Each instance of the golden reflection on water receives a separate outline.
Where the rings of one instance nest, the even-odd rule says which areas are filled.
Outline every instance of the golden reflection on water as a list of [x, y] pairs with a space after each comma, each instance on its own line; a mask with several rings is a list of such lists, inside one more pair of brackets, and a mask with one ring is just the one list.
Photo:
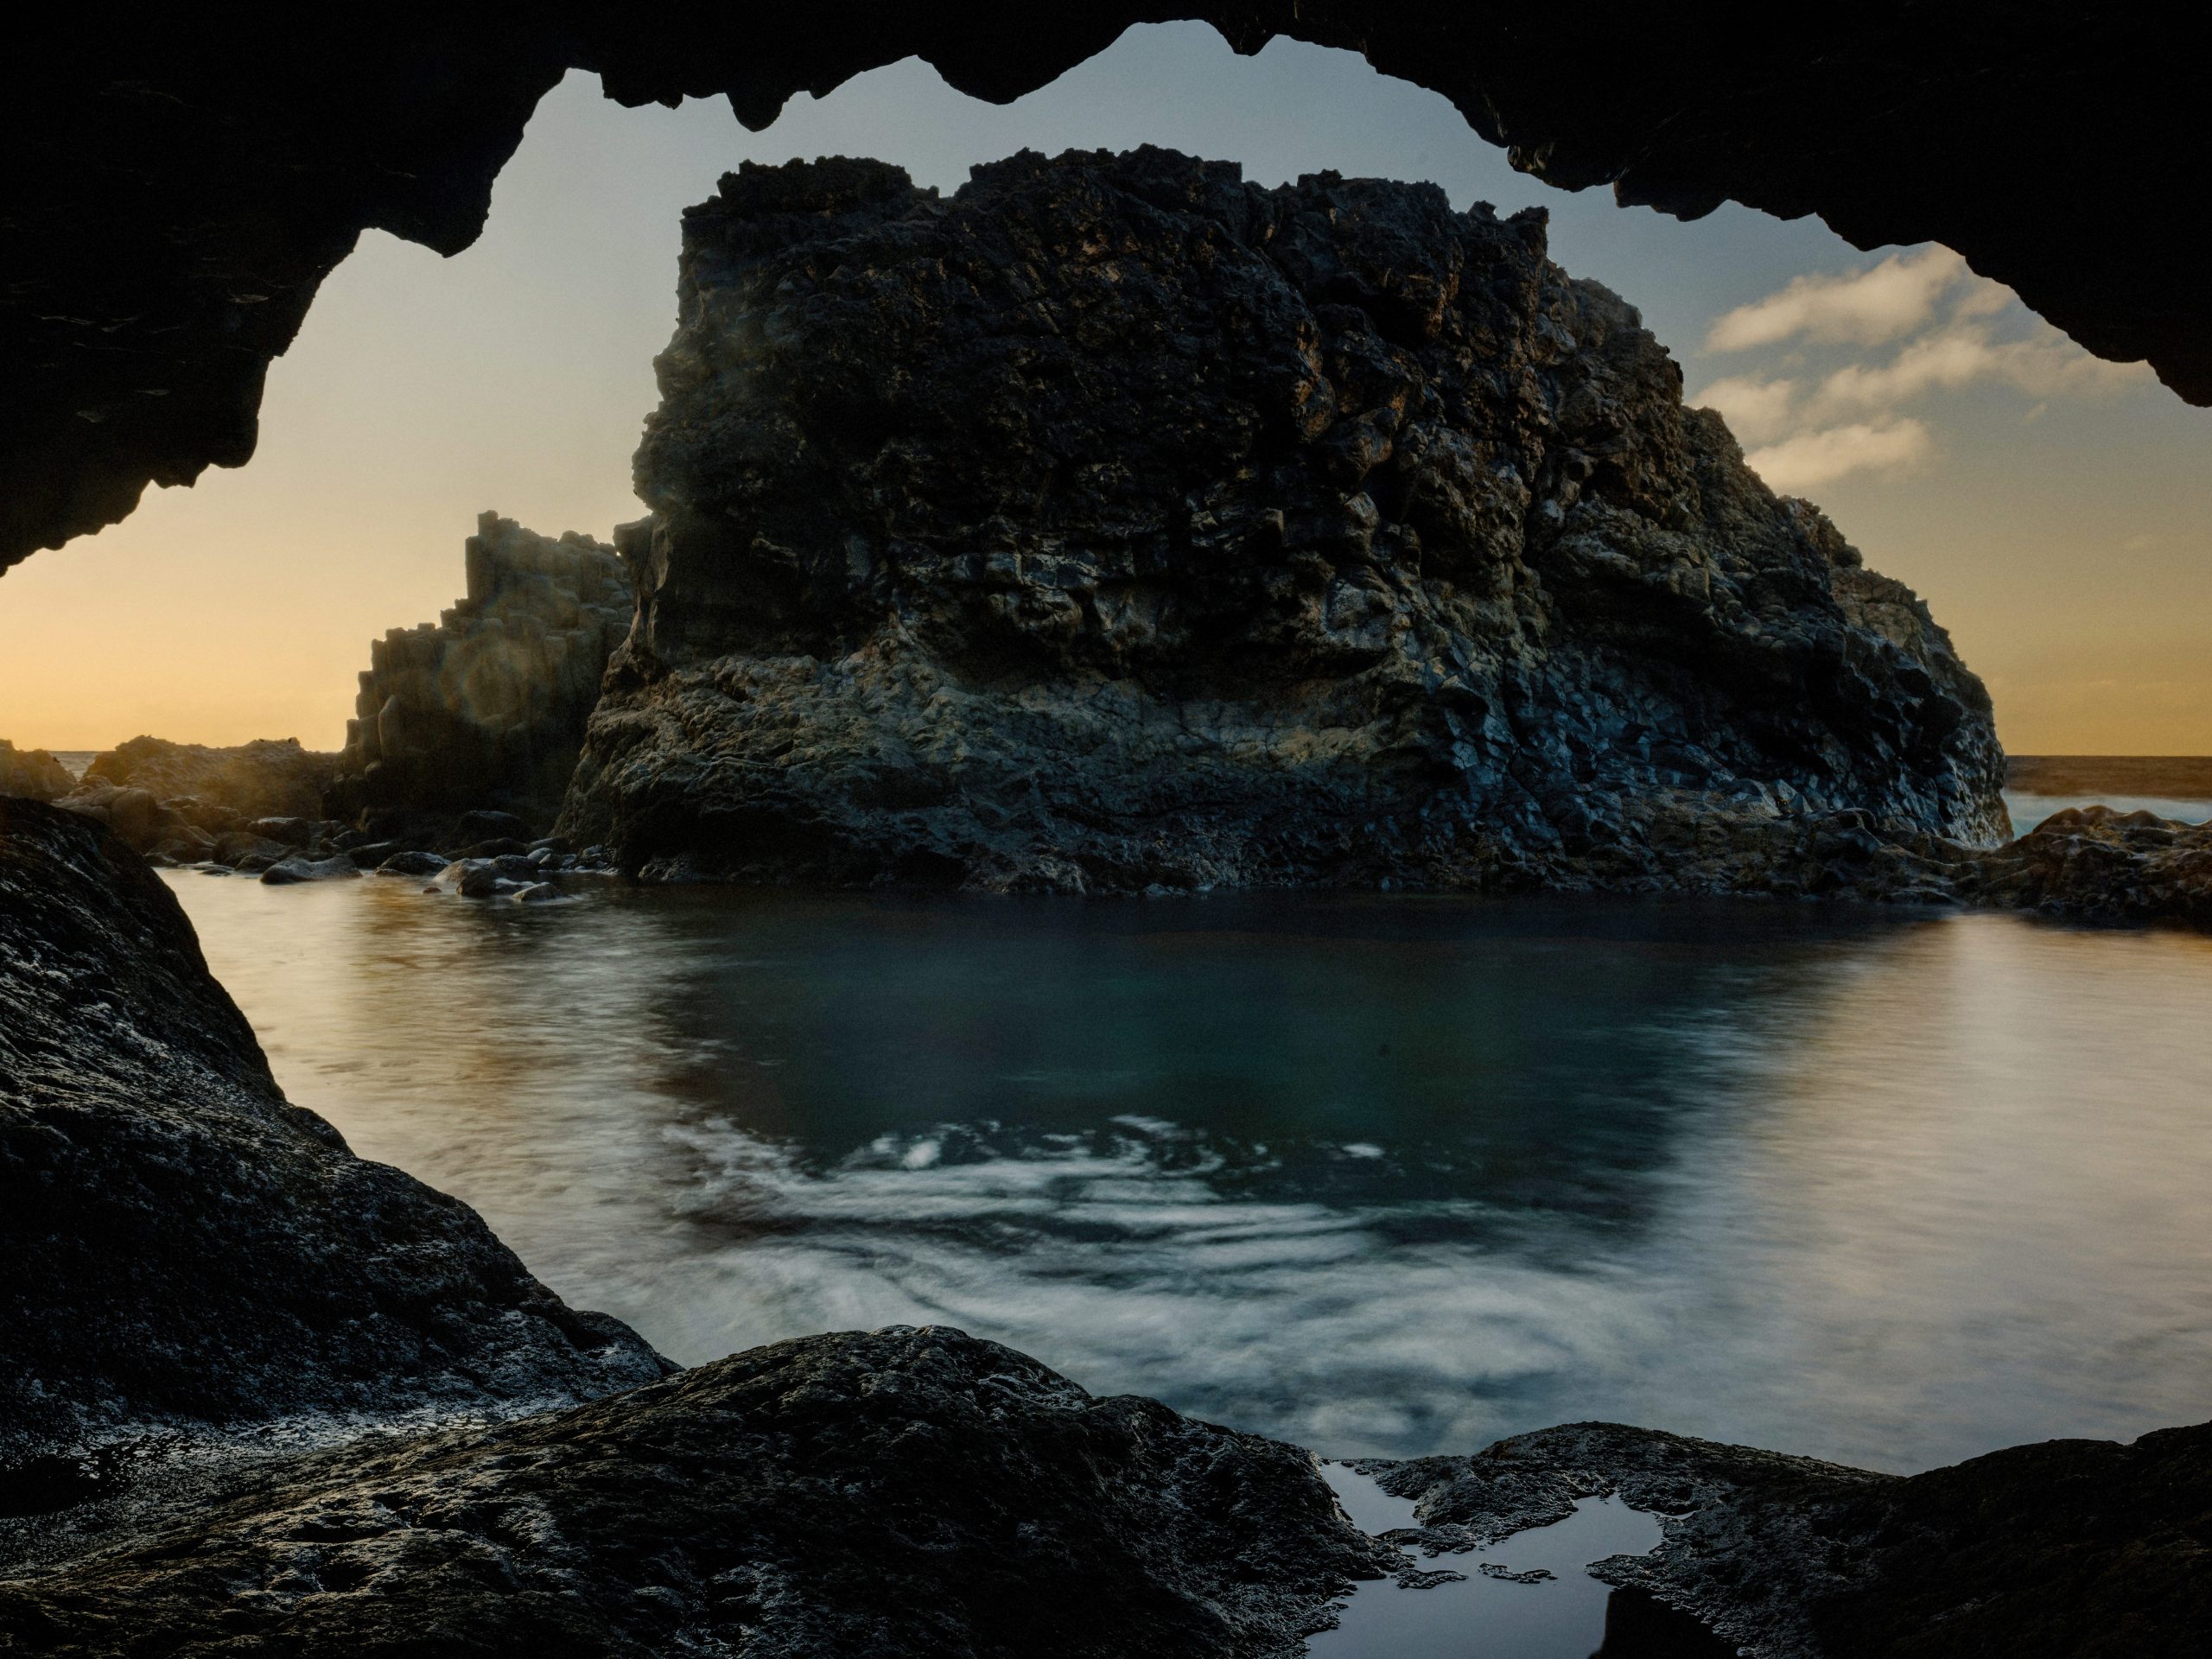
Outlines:
[[564, 1297], [618, 1313], [685, 1362], [809, 1330], [939, 1319], [1027, 1348], [1099, 1391], [1128, 1389], [1339, 1454], [1467, 1450], [1502, 1433], [1573, 1418], [1608, 1417], [1902, 1469], [2053, 1434], [2126, 1435], [2212, 1413], [2212, 941], [2177, 935], [2073, 931], [2003, 916], [1840, 919], [1792, 908], [1235, 900], [1114, 907], [604, 890], [544, 910], [458, 901], [390, 879], [289, 888], [173, 873], [213, 968], [255, 1023], [286, 1090], [337, 1124], [354, 1147], [464, 1197]]

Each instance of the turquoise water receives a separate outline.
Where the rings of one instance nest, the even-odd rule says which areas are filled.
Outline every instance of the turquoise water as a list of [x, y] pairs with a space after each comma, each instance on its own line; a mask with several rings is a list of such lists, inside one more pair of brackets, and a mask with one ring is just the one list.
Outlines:
[[547, 909], [432, 897], [391, 879], [286, 888], [170, 872], [215, 969], [253, 1020], [291, 1096], [334, 1120], [356, 1147], [464, 1197], [566, 1298], [618, 1313], [684, 1362], [821, 1329], [941, 1321], [1016, 1344], [1099, 1392], [1130, 1390], [1339, 1456], [1470, 1451], [1502, 1434], [1573, 1419], [1608, 1418], [1905, 1471], [2053, 1434], [2126, 1435], [2212, 1413], [2212, 940], [2181, 934], [2073, 931], [2009, 916], [1839, 912], [1810, 906], [1257, 896], [1111, 903], [602, 887]]

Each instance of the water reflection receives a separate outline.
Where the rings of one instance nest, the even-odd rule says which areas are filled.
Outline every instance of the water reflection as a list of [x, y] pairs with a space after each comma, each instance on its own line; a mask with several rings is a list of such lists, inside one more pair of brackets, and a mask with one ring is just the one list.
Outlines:
[[1904, 1469], [2052, 1433], [2124, 1434], [2208, 1414], [2212, 1371], [2212, 942], [2178, 936], [2069, 932], [2003, 917], [1856, 916], [1793, 906], [1249, 898], [1114, 905], [609, 889], [550, 911], [432, 898], [391, 880], [292, 889], [179, 874], [170, 879], [293, 1097], [335, 1121], [355, 1147], [467, 1198], [563, 1296], [619, 1313], [683, 1360], [819, 1329], [942, 1320], [1024, 1347], [1098, 1390], [1139, 1389], [1204, 1415], [1347, 1455], [1471, 1449], [1504, 1432], [1602, 1416]]

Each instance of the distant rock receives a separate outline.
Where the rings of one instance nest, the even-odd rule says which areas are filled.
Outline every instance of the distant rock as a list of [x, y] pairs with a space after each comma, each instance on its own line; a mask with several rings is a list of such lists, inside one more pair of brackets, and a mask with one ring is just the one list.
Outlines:
[[0, 1469], [166, 1429], [211, 1434], [286, 1421], [302, 1433], [428, 1412], [497, 1413], [580, 1400], [659, 1376], [666, 1364], [619, 1321], [569, 1309], [535, 1280], [468, 1208], [391, 1168], [355, 1158], [330, 1124], [284, 1100], [245, 1019], [208, 973], [189, 925], [163, 882], [92, 821], [48, 805], [0, 799]]
[[1680, 371], [1621, 299], [1548, 263], [1542, 213], [1455, 213], [1438, 188], [1319, 175], [1264, 190], [1227, 165], [1152, 149], [1001, 161], [946, 199], [875, 161], [745, 166], [685, 218], [678, 322], [635, 472], [653, 517], [616, 535], [639, 588], [638, 625], [613, 662], [559, 828], [649, 875], [1117, 893], [1250, 884], [1802, 891], [1799, 852], [1846, 812], [1877, 839], [1999, 840], [2001, 764], [1985, 691], [1910, 591], [1872, 572], [1816, 508], [1772, 495], [1713, 413], [1683, 406]]
[[45, 749], [19, 750], [9, 741], [0, 739], [0, 795], [48, 802], [69, 792], [76, 782], [66, 767]]
[[393, 807], [446, 811], [501, 804], [513, 828], [474, 835], [528, 833], [517, 815], [550, 821], [567, 785], [607, 658], [631, 625], [629, 582], [613, 548], [570, 531], [556, 541], [487, 511], [465, 544], [467, 595], [435, 623], [391, 631], [371, 645], [371, 667], [360, 676], [356, 718], [349, 721], [335, 797], [347, 815]]
[[142, 789], [165, 804], [184, 798], [243, 823], [276, 816], [314, 821], [323, 817], [323, 794], [331, 779], [335, 756], [304, 749], [296, 739], [257, 740], [236, 747], [220, 748], [140, 736], [97, 756], [87, 767], [83, 782], [89, 789], [101, 785]]

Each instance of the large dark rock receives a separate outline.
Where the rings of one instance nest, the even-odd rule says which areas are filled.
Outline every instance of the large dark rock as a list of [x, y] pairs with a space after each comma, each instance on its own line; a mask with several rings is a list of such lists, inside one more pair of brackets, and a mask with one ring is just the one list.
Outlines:
[[10, 276], [0, 316], [0, 567], [128, 514], [147, 482], [190, 483], [207, 464], [240, 466], [251, 455], [267, 362], [287, 349], [320, 283], [372, 226], [451, 254], [472, 242], [534, 104], [572, 66], [600, 73], [610, 96], [629, 105], [725, 93], [747, 125], [766, 126], [787, 98], [917, 54], [969, 93], [1004, 101], [1043, 85], [1138, 22], [1203, 17], [1246, 52], [1279, 34], [1360, 51], [1379, 69], [1441, 92], [1521, 168], [1573, 189], [1611, 182], [1619, 199], [1694, 217], [1731, 198], [1785, 217], [1816, 213], [1858, 246], [1942, 240], [2101, 355], [2149, 359], [2184, 397], [2212, 401], [2212, 339], [2196, 216], [2173, 207], [2176, 183], [2208, 171], [2193, 57], [2128, 8], [2046, 9], [2024, 22], [2014, 7], [1889, 0], [1854, 10], [1848, 29], [1813, 11], [1745, 28], [1733, 14], [1600, 2], [1555, 11], [1384, 0], [1095, 1], [1047, 8], [998, 0], [944, 7], [834, 0], [804, 8], [719, 8], [642, 29], [624, 7], [540, 8], [525, 21], [462, 9], [265, 26], [245, 16], [138, 16], [127, 29], [92, 11], [51, 17], [6, 78], [13, 119], [0, 148], [0, 264]]
[[1430, 1547], [1460, 1550], [1565, 1516], [1577, 1497], [1606, 1492], [1664, 1517], [1665, 1543], [1652, 1554], [1605, 1562], [1597, 1575], [1693, 1615], [1760, 1659], [2097, 1659], [2195, 1654], [2212, 1621], [2212, 1424], [2155, 1432], [2130, 1445], [2073, 1440], [2015, 1447], [1907, 1478], [1618, 1425], [1576, 1424], [1507, 1439], [1476, 1456], [1363, 1465], [1395, 1494], [1414, 1499]]
[[400, 807], [459, 810], [496, 802], [549, 820], [565, 791], [607, 658], [629, 628], [632, 612], [628, 582], [613, 548], [574, 532], [547, 538], [487, 511], [465, 544], [467, 594], [436, 623], [391, 632], [371, 645], [371, 668], [363, 673], [332, 800], [342, 812]]
[[562, 829], [657, 871], [855, 882], [895, 876], [1080, 891], [1268, 883], [1768, 887], [1809, 824], [1853, 810], [1883, 834], [1997, 839], [2001, 763], [1984, 690], [1910, 591], [1870, 572], [1820, 512], [1761, 485], [1717, 416], [1682, 406], [1679, 371], [1622, 301], [1548, 263], [1541, 214], [1455, 213], [1435, 187], [1319, 176], [1265, 191], [1225, 165], [1153, 149], [994, 163], [948, 200], [878, 162], [747, 166], [686, 218], [678, 322], [636, 473], [654, 518], [622, 533], [639, 583], [639, 616], [594, 717]]
[[69, 792], [77, 781], [60, 761], [44, 749], [20, 750], [10, 741], [0, 739], [0, 795], [48, 802]]
[[1096, 1399], [1030, 1358], [953, 1331], [894, 1329], [812, 1338], [753, 1351], [612, 1400], [524, 1421], [308, 1457], [260, 1471], [246, 1491], [137, 1524], [140, 1540], [0, 1585], [0, 1636], [49, 1655], [213, 1653], [219, 1645], [307, 1656], [652, 1655], [959, 1659], [968, 1656], [1292, 1656], [1351, 1580], [1394, 1569], [1395, 1554], [1350, 1526], [1304, 1452], [1190, 1420], [1142, 1398]]
[[354, 1423], [426, 1411], [504, 1411], [571, 1402], [662, 1376], [667, 1365], [619, 1321], [569, 1309], [532, 1277], [469, 1209], [393, 1168], [357, 1159], [327, 1122], [284, 1100], [244, 1018], [210, 976], [177, 901], [147, 868], [89, 819], [49, 806], [0, 798], [0, 1466], [166, 1428], [211, 1433], [283, 1420]]

